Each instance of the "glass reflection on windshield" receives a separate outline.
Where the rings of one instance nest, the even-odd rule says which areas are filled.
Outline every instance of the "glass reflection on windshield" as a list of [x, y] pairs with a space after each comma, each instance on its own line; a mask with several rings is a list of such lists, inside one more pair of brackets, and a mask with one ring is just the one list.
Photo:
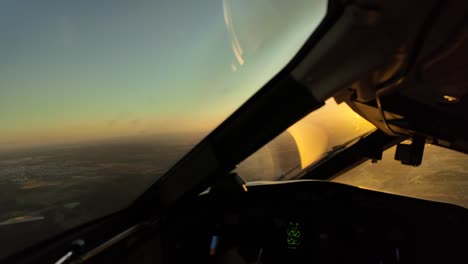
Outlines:
[[348, 106], [344, 103], [338, 104], [332, 99], [328, 99], [323, 107], [310, 114], [289, 128], [279, 136], [270, 142], [261, 149], [239, 164], [236, 170], [238, 173], [249, 181], [274, 180], [284, 180], [293, 179], [300, 171], [318, 160], [327, 152], [333, 149], [333, 147], [343, 144], [351, 140], [375, 130], [375, 126], [370, 123], [357, 114]]

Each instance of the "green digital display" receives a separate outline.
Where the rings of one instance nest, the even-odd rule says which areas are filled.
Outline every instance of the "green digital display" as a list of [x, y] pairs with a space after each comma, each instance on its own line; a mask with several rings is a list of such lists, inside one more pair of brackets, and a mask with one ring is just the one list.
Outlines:
[[301, 244], [302, 236], [301, 227], [300, 223], [296, 222], [289, 222], [286, 232], [287, 234], [287, 247], [290, 249], [297, 249]]

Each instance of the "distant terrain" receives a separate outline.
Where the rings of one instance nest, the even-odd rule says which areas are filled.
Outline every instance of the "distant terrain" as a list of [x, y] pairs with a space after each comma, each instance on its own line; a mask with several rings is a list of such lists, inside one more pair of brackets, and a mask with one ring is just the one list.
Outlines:
[[468, 208], [468, 155], [466, 154], [441, 147], [432, 145], [426, 145], [421, 166], [416, 167], [403, 165], [398, 161], [394, 160], [395, 147], [391, 148], [384, 152], [382, 160], [376, 163], [366, 162], [343, 174], [334, 179], [335, 181], [366, 188], [413, 197], [431, 200], [453, 203]]
[[[149, 138], [132, 140], [101, 142], [5, 151], [0, 152], [0, 246], [0, 258], [62, 231], [121, 209], [128, 205], [153, 183], [185, 154], [189, 151], [200, 138], [199, 136], [177, 138], [153, 139]], [[22, 222], [18, 219], [29, 219], [34, 221]]]

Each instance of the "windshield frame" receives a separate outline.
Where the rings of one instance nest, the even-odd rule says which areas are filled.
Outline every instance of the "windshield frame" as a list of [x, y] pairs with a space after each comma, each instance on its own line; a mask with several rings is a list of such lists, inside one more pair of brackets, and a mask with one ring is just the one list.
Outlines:
[[[190, 194], [194, 195], [207, 188], [213, 179], [227, 174], [234, 169], [237, 164], [252, 154], [302, 118], [324, 105], [325, 101], [317, 101], [309, 89], [301, 84], [292, 76], [292, 72], [296, 69], [333, 25], [337, 22], [344, 10], [344, 6], [339, 0], [328, 0], [327, 11], [322, 21], [288, 64], [223, 122], [200, 142], [142, 194], [130, 207], [141, 208], [149, 205], [155, 206], [162, 211], [174, 204], [179, 199]], [[287, 108], [281, 109], [277, 106], [284, 104], [289, 101]], [[232, 152], [237, 149], [237, 153]]]

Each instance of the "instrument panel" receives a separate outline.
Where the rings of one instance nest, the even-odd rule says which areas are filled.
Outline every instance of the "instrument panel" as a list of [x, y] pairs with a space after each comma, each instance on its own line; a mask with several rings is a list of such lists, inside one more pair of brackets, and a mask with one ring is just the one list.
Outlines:
[[465, 261], [467, 257], [463, 252], [468, 240], [468, 209], [453, 205], [416, 199], [362, 189], [342, 184], [323, 181], [301, 181], [278, 184], [268, 184], [249, 187], [248, 192], [231, 195], [205, 194], [193, 203], [183, 205], [173, 212], [167, 223], [170, 236], [168, 244], [169, 260], [173, 263], [195, 260], [216, 263], [304, 263], [447, 263]]

